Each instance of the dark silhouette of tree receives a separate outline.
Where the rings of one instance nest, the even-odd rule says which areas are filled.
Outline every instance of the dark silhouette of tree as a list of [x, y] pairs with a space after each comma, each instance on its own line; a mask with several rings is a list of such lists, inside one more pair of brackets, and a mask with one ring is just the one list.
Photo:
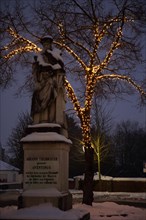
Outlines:
[[69, 116], [67, 118], [68, 130], [68, 134], [69, 138], [72, 142], [71, 149], [70, 147], [69, 160], [69, 171], [70, 177], [73, 177], [78, 175], [82, 175], [84, 172], [84, 163], [85, 165], [84, 155], [81, 142], [82, 136], [81, 129], [73, 117]]
[[29, 113], [23, 113], [18, 116], [18, 121], [16, 127], [12, 130], [11, 134], [8, 139], [7, 145], [10, 149], [11, 157], [10, 162], [15, 166], [20, 169], [21, 174], [23, 171], [23, 166], [24, 158], [23, 147], [21, 141], [22, 138], [27, 134], [26, 132], [27, 126], [31, 124], [32, 122], [32, 120]]
[[117, 175], [126, 176], [131, 176], [135, 177], [139, 176], [143, 176], [143, 162], [146, 161], [146, 149], [145, 145], [146, 141], [146, 132], [143, 127], [142, 129], [139, 125], [138, 122], [136, 122], [127, 121], [119, 124], [117, 126], [114, 138], [115, 149], [116, 153], [116, 157], [119, 173], [118, 171]]
[[3, 147], [0, 141], [0, 160], [4, 161], [5, 162], [9, 163], [9, 157], [4, 146]]
[[[110, 160], [112, 163], [111, 158], [111, 139], [110, 135], [112, 119], [111, 118], [111, 113], [109, 110], [108, 112], [104, 102], [100, 99], [94, 98], [93, 104], [92, 117], [92, 127], [91, 131], [92, 143], [92, 147], [94, 148], [95, 158], [96, 162], [97, 160], [99, 176], [99, 180], [101, 180], [101, 169], [102, 171], [104, 166], [105, 167], [107, 162], [109, 159], [110, 157]], [[107, 172], [112, 168], [108, 167]]]

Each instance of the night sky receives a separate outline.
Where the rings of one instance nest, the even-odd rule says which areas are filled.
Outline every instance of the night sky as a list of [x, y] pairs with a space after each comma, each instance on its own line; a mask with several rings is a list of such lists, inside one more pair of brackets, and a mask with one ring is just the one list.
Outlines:
[[[27, 111], [30, 112], [31, 102], [31, 98], [28, 94], [26, 95], [22, 95], [18, 97], [14, 96], [17, 91], [18, 85], [14, 85], [10, 88], [4, 91], [0, 90], [0, 141], [3, 147], [4, 145], [5, 147], [8, 138], [11, 133], [12, 129], [17, 125], [18, 119], [18, 115], [22, 113]], [[138, 121], [142, 126], [146, 128], [146, 107], [142, 106], [141, 108], [138, 104], [138, 96], [139, 94], [135, 95], [128, 96], [128, 98], [126, 94], [126, 100], [110, 100], [107, 104], [107, 110], [111, 111], [112, 113], [111, 117], [112, 117], [113, 128], [114, 128], [116, 124], [124, 120], [125, 121], [129, 120], [134, 121]], [[146, 51], [144, 47], [143, 50], [145, 59], [146, 57]], [[144, 69], [143, 74], [145, 74], [145, 70]], [[146, 46], [146, 43], [143, 44]], [[146, 70], [146, 65], [145, 68]]]

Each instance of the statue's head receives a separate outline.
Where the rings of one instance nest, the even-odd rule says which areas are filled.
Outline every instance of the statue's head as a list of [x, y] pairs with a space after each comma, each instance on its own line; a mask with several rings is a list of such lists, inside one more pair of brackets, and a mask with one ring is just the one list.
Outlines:
[[52, 49], [52, 45], [53, 39], [50, 35], [49, 35], [42, 37], [40, 40], [40, 42], [45, 50], [50, 49]]

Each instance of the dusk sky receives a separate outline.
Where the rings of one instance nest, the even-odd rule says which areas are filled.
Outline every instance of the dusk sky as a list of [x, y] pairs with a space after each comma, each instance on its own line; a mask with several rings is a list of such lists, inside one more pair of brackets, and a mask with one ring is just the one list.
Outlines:
[[[30, 112], [31, 102], [31, 97], [29, 97], [28, 93], [27, 95], [23, 95], [19, 97], [16, 97], [15, 94], [17, 90], [17, 86], [9, 89], [2, 92], [1, 90], [0, 106], [1, 104], [0, 111], [0, 139], [2, 146], [6, 146], [6, 143], [8, 138], [11, 133], [13, 128], [17, 125], [18, 119], [18, 115], [22, 113], [27, 111]], [[121, 101], [123, 100], [115, 101], [113, 100], [106, 103], [103, 105], [106, 105], [108, 110], [111, 112], [113, 128], [118, 123], [122, 121], [130, 120], [133, 121], [137, 121], [141, 124], [140, 125], [146, 128], [146, 109], [143, 105], [143, 107], [138, 106], [137, 97], [133, 96], [126, 97], [126, 100]]]

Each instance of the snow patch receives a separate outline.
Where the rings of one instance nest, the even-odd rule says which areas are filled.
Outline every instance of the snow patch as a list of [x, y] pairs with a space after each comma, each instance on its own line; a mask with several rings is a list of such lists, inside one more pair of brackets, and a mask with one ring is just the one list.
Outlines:
[[128, 179], [128, 177], [122, 178], [124, 177], [120, 177], [118, 178], [116, 177], [112, 179], [115, 181], [135, 181], [133, 182], [138, 181], [146, 182], [146, 178], [141, 178], [137, 177], [133, 178], [129, 177]]
[[48, 203], [33, 207], [16, 210], [16, 207], [10, 207], [0, 208], [1, 216], [1, 218], [6, 219], [36, 219], [34, 220], [41, 219], [46, 219], [50, 220], [54, 219], [61, 220], [78, 220], [85, 214], [89, 212], [91, 217], [90, 216], [90, 220], [110, 220], [141, 220], [145, 220], [146, 214], [146, 209], [138, 208], [132, 206], [124, 205], [119, 205], [113, 202], [104, 202], [102, 203], [93, 203], [92, 207], [84, 204], [75, 204], [71, 210], [66, 211], [62, 211]]
[[91, 220], [101, 220], [99, 219], [106, 220], [114, 220], [112, 219], [119, 220], [140, 220], [145, 220], [146, 214], [146, 209], [143, 209], [130, 206], [126, 205], [119, 205], [113, 202], [105, 202], [101, 203], [93, 203], [93, 207], [82, 204], [75, 204], [73, 208], [84, 209], [91, 214]]
[[21, 139], [21, 142], [44, 142], [48, 141], [53, 142], [63, 142], [71, 144], [72, 143], [71, 140], [67, 139], [66, 137], [55, 132], [34, 132]]
[[[134, 178], [128, 177], [130, 178], [126, 177], [114, 177], [101, 175], [101, 180], [107, 180], [122, 181], [139, 181], [146, 182], [146, 178], [145, 178], [141, 177], [143, 178], [135, 177]], [[74, 179], [80, 180], [84, 180], [84, 173], [83, 175], [75, 176]], [[99, 173], [97, 172], [94, 176], [94, 180], [99, 180]]]
[[[39, 53], [37, 56], [37, 61], [38, 61], [40, 65], [44, 66], [48, 66], [49, 68], [49, 66], [53, 68], [51, 69], [57, 70], [63, 68], [59, 65], [61, 64], [56, 64], [52, 65], [49, 63], [45, 62], [43, 58], [42, 53]], [[47, 50], [48, 53], [52, 54], [52, 55], [55, 59], [59, 61], [59, 59], [62, 63], [63, 61], [63, 60], [61, 56], [61, 51], [59, 49], [55, 48], [52, 50]]]
[[47, 50], [48, 52], [52, 54], [52, 56], [58, 60], [61, 60], [63, 63], [63, 60], [61, 56], [62, 55], [61, 50], [60, 50], [56, 48], [55, 48], [51, 51], [52, 50]]
[[56, 220], [54, 219], [61, 220], [79, 220], [85, 212], [86, 215], [86, 211], [84, 210], [76, 209], [72, 209], [68, 211], [63, 211], [55, 207], [54, 207], [49, 203], [44, 203], [46, 204], [41, 204], [37, 206], [17, 210], [13, 209], [7, 209], [7, 211], [5, 210], [1, 215], [2, 218], [5, 219], [41, 219]]
[[37, 57], [37, 61], [38, 61], [40, 65], [45, 66], [52, 66], [52, 65], [45, 62], [43, 58], [42, 54], [38, 54]]
[[0, 170], [3, 171], [13, 171], [11, 170], [15, 171], [19, 171], [19, 169], [1, 160], [0, 161]]
[[58, 124], [52, 123], [42, 123], [38, 124], [28, 125], [28, 128], [32, 128], [45, 127], [52, 127], [50, 128], [55, 127], [62, 127]]

